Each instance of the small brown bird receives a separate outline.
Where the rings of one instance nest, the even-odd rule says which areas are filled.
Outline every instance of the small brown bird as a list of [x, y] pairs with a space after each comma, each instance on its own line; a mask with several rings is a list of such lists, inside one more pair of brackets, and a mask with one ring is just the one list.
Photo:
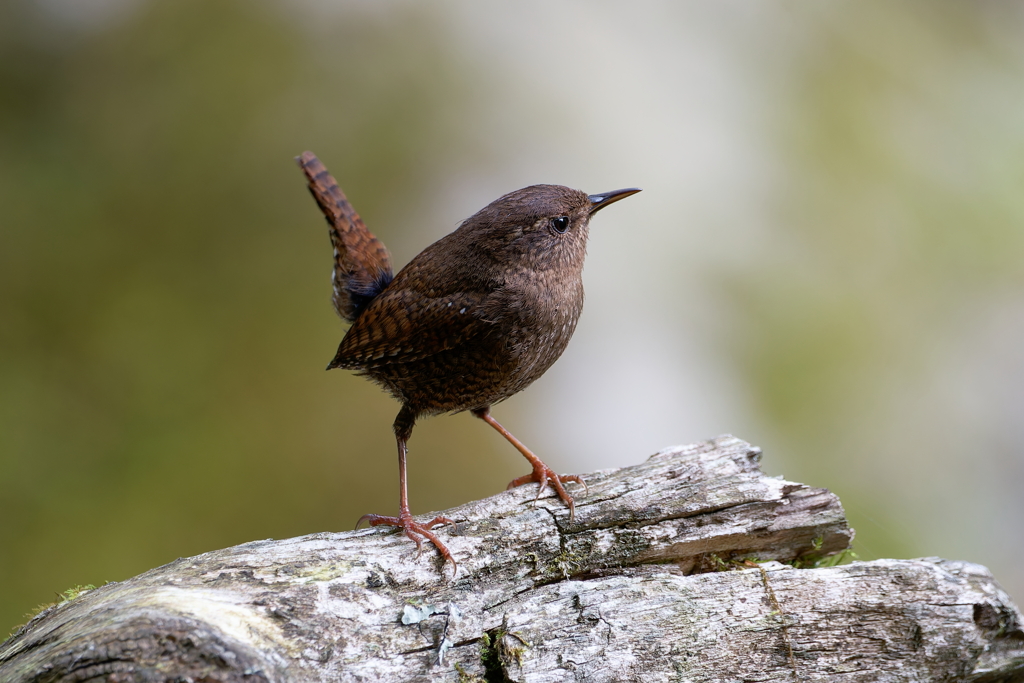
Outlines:
[[393, 277], [388, 250], [364, 225], [329, 172], [312, 152], [306, 152], [296, 159], [308, 179], [309, 189], [326, 217], [334, 249], [333, 304], [342, 319], [352, 324], [328, 367], [354, 370], [380, 384], [403, 405], [394, 423], [399, 455], [400, 509], [398, 517], [365, 514], [358, 522], [399, 527], [421, 548], [423, 538], [429, 539], [454, 566], [454, 557], [431, 529], [452, 521], [441, 516], [423, 524], [414, 520], [407, 505], [406, 446], [416, 420], [421, 416], [468, 411], [493, 427], [529, 461], [534, 471], [509, 483], [509, 488], [531, 482], [539, 483], [541, 493], [549, 482], [574, 515], [574, 500], [562, 484], [569, 481], [586, 485], [578, 475], [557, 475], [490, 415], [490, 406], [524, 390], [559, 358], [574, 332], [584, 301], [582, 274], [590, 219], [598, 210], [641, 190], [633, 188], [592, 195], [558, 185], [535, 185], [504, 195], [462, 223], [458, 229], [429, 246]]

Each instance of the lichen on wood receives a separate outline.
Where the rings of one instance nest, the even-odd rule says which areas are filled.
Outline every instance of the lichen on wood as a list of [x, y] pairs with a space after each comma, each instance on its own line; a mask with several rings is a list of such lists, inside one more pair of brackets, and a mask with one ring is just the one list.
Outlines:
[[587, 474], [590, 495], [579, 498], [574, 520], [556, 497], [535, 498], [536, 488], [527, 486], [443, 512], [457, 523], [438, 530], [460, 564], [456, 577], [430, 548], [418, 555], [412, 542], [392, 530], [375, 529], [254, 542], [173, 562], [129, 580], [102, 586], [42, 612], [0, 647], [0, 681], [15, 683], [73, 681], [631, 681], [840, 680], [849, 681], [1024, 680], [1024, 638], [1019, 611], [982, 566], [933, 559], [860, 562], [837, 567], [817, 566], [817, 560], [848, 548], [852, 536], [838, 499], [828, 491], [765, 476], [759, 469], [760, 452], [737, 438], [723, 437], [709, 442], [668, 449], [635, 466]]

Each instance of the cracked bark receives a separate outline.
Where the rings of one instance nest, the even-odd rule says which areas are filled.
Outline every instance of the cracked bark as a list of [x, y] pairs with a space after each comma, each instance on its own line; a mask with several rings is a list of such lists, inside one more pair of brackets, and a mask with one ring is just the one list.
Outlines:
[[461, 565], [455, 579], [433, 551], [417, 556], [413, 544], [395, 531], [378, 529], [255, 542], [173, 562], [126, 581], [109, 584], [41, 613], [0, 647], [0, 681], [7, 683], [86, 681], [735, 681], [739, 680], [948, 681], [1024, 681], [1024, 637], [1021, 614], [983, 566], [935, 559], [862, 562], [836, 567], [800, 568], [847, 547], [852, 537], [837, 497], [827, 491], [768, 477], [759, 471], [760, 451], [731, 436], [665, 451], [637, 466], [588, 474], [589, 496], [579, 499], [575, 521], [555, 497], [534, 501], [535, 487], [524, 487], [444, 512], [457, 523], [439, 531]]

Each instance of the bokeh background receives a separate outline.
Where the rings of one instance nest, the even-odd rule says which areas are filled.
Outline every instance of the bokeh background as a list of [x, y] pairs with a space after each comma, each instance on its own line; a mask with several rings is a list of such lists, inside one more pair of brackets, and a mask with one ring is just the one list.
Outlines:
[[[532, 388], [495, 409], [496, 416], [558, 470], [578, 472], [637, 463], [661, 448], [731, 432], [764, 448], [764, 470], [840, 493], [856, 531], [860, 558], [936, 555], [985, 563], [1020, 602], [1024, 592], [1024, 6], [999, 2], [586, 2], [139, 0], [7, 0], [0, 4], [0, 636], [67, 587], [123, 579], [173, 559], [256, 539], [349, 529], [360, 514], [398, 509], [392, 421], [398, 406], [373, 385], [344, 371], [323, 372], [345, 330], [329, 306], [330, 249], [323, 222], [291, 158], [307, 148], [317, 152], [400, 265], [498, 195], [528, 184], [551, 181], [595, 192], [635, 185], [646, 191], [598, 216], [585, 272], [588, 306], [566, 355]], [[426, 513], [497, 492], [526, 465], [497, 435], [467, 414], [423, 421], [411, 441], [411, 497], [414, 513]]]

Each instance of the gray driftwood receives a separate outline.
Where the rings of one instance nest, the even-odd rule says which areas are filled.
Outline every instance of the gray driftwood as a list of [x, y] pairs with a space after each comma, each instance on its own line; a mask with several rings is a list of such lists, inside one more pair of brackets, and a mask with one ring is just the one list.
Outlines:
[[440, 532], [460, 564], [456, 578], [430, 547], [418, 556], [412, 542], [391, 530], [325, 533], [281, 541], [260, 541], [177, 561], [123, 582], [105, 585], [41, 613], [0, 647], [0, 682], [77, 681], [687, 681], [1024, 681], [1024, 637], [1021, 614], [983, 566], [938, 560], [887, 560], [813, 569], [816, 560], [846, 548], [852, 538], [839, 501], [831, 492], [764, 476], [758, 468], [760, 452], [732, 436], [715, 441], [665, 450], [637, 466], [588, 474], [589, 495], [579, 498], [575, 521], [556, 498], [534, 499], [536, 488], [527, 486], [445, 512], [458, 523]]

